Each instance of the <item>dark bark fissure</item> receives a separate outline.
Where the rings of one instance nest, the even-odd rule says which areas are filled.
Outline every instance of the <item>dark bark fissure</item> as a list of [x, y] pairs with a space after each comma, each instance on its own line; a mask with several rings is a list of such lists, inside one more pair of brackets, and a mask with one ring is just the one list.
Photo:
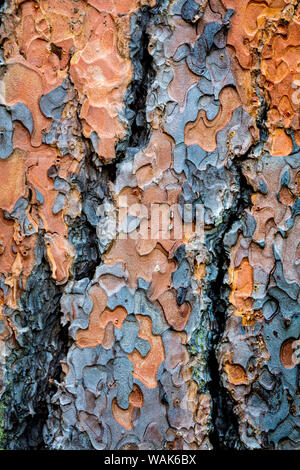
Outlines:
[[115, 147], [115, 151], [116, 157], [113, 162], [104, 164], [102, 168], [103, 178], [108, 182], [115, 183], [119, 163], [126, 158], [132, 158], [136, 152], [146, 147], [150, 137], [151, 128], [148, 123], [146, 117], [146, 103], [148, 92], [155, 78], [155, 72], [153, 64], [153, 59], [148, 50], [150, 38], [147, 29], [150, 21], [159, 11], [159, 6], [162, 0], [157, 0], [157, 6], [151, 8], [145, 5], [132, 15], [131, 22], [130, 57], [133, 69], [133, 76], [125, 95], [123, 105], [123, 113], [128, 123], [127, 132], [126, 136], [118, 142]]
[[86, 155], [84, 163], [79, 171], [79, 175], [74, 178], [74, 182], [80, 191], [82, 200], [82, 212], [80, 216], [70, 223], [69, 236], [69, 240], [74, 247], [76, 252], [75, 259], [72, 266], [72, 271], [74, 280], [79, 280], [84, 278], [93, 279], [95, 271], [101, 260], [101, 254], [99, 248], [96, 230], [98, 221], [97, 208], [102, 202], [105, 197], [109, 197], [109, 190], [107, 184], [109, 177], [108, 173], [102, 171], [103, 167], [97, 168], [95, 161], [96, 158], [91, 152], [89, 148], [89, 142], [86, 140]]
[[211, 301], [209, 309], [213, 322], [213, 327], [209, 335], [208, 352], [208, 367], [211, 379], [208, 384], [208, 388], [212, 398], [212, 427], [210, 435], [210, 439], [214, 449], [224, 450], [229, 449], [242, 450], [243, 446], [240, 440], [238, 420], [233, 408], [234, 404], [227, 390], [222, 383], [222, 379], [220, 375], [220, 368], [217, 356], [217, 349], [221, 341], [226, 325], [227, 311], [229, 303], [228, 301], [230, 290], [226, 278], [230, 262], [229, 254], [224, 243], [224, 238], [231, 229], [235, 222], [239, 221], [245, 209], [251, 207], [251, 188], [248, 184], [242, 172], [240, 162], [234, 162], [233, 169], [236, 173], [236, 177], [239, 187], [239, 192], [237, 201], [235, 205], [227, 215], [227, 219], [214, 242], [215, 261], [218, 273], [216, 279], [209, 284], [208, 295]]
[[11, 318], [18, 331], [17, 346], [12, 348], [7, 359], [4, 386], [5, 390], [1, 397], [1, 402], [5, 409], [4, 417], [5, 430], [1, 440], [1, 447], [14, 450], [31, 449], [44, 449], [42, 429], [48, 414], [47, 407], [56, 388], [54, 382], [60, 379], [61, 371], [60, 361], [64, 356], [68, 347], [67, 329], [60, 326], [60, 300], [62, 293], [62, 287], [56, 285], [51, 278], [48, 263], [44, 256], [44, 244], [40, 238], [38, 247], [39, 253], [39, 259], [38, 264], [27, 281], [27, 287], [20, 300], [20, 310], [14, 311], [7, 309], [3, 316]]
[[110, 165], [115, 165], [122, 159], [127, 157], [131, 158], [139, 150], [145, 148], [149, 140], [151, 129], [146, 118], [146, 103], [148, 92], [155, 78], [155, 73], [153, 59], [149, 52], [148, 48], [150, 39], [147, 29], [151, 20], [155, 15], [159, 14], [160, 0], [158, 0], [156, 6], [152, 8], [145, 6], [141, 7], [137, 12], [132, 15], [131, 22], [130, 56], [133, 69], [133, 77], [131, 82], [128, 87], [124, 100], [124, 113], [128, 123], [128, 132], [126, 137], [118, 142], [116, 146], [116, 161]]
[[2, 13], [4, 8], [6, 5], [6, 0], [0, 0], [0, 25], [2, 21], [1, 20]]
[[[148, 50], [150, 37], [147, 31], [147, 27], [152, 16], [157, 8], [151, 9], [148, 7], [142, 7], [133, 17], [131, 23], [132, 32], [130, 46], [130, 53], [134, 71], [134, 76], [126, 94], [125, 101], [129, 114], [130, 130], [130, 136], [128, 142], [128, 148], [142, 148], [146, 146], [148, 142], [150, 132], [150, 128], [147, 122], [146, 115], [146, 102], [148, 91], [152, 84], [155, 76], [155, 72], [153, 66], [153, 59]], [[134, 117], [130, 119], [131, 112]]]
[[[115, 183], [119, 164], [124, 158], [132, 158], [136, 152], [146, 147], [150, 134], [150, 128], [146, 119], [146, 102], [148, 91], [154, 79], [155, 73], [153, 66], [153, 60], [148, 50], [149, 38], [147, 27], [152, 16], [157, 14], [159, 6], [152, 8], [144, 6], [131, 17], [131, 29], [130, 54], [133, 70], [133, 77], [125, 96], [123, 106], [123, 111], [128, 123], [127, 135], [116, 144], [115, 150], [116, 158], [110, 163], [100, 162], [98, 156], [92, 152], [91, 140], [83, 138], [87, 150], [85, 160], [79, 174], [74, 180], [80, 189], [83, 203], [83, 214], [72, 223], [69, 238], [76, 250], [76, 257], [72, 268], [75, 281], [87, 277], [91, 280], [94, 276], [96, 268], [101, 262], [101, 257], [96, 230], [98, 221], [97, 209], [105, 199], [113, 200], [109, 183]], [[80, 106], [78, 104], [77, 118], [79, 123]]]
[[254, 155], [262, 152], [265, 143], [270, 135], [266, 123], [269, 106], [265, 98], [257, 87], [257, 95], [260, 101], [260, 108], [256, 120], [256, 125], [259, 131], [259, 142], [252, 145], [245, 155], [237, 157], [233, 160], [233, 167], [238, 179], [239, 192], [237, 204], [230, 213], [224, 228], [216, 244], [216, 262], [218, 270], [218, 275], [216, 281], [211, 284], [209, 289], [212, 302], [211, 307], [216, 324], [216, 328], [211, 332], [211, 340], [209, 345], [208, 366], [211, 377], [209, 388], [212, 398], [212, 430], [210, 434], [211, 443], [215, 449], [230, 449], [241, 450], [245, 448], [240, 439], [238, 418], [234, 410], [234, 403], [227, 389], [223, 386], [220, 371], [216, 350], [220, 344], [226, 325], [227, 311], [229, 303], [229, 298], [230, 290], [226, 278], [230, 262], [230, 255], [224, 243], [224, 237], [229, 233], [235, 222], [239, 221], [244, 213], [245, 209], [250, 209], [252, 205], [251, 196], [253, 193], [253, 188], [248, 182], [243, 172], [243, 164], [247, 162]]

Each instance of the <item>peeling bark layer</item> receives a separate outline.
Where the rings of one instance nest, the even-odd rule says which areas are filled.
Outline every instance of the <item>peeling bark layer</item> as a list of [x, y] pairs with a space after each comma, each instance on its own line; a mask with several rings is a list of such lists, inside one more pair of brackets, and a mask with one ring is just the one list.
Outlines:
[[[269, 449], [299, 449], [299, 388], [300, 284], [298, 231], [300, 156], [299, 96], [300, 7], [297, 0], [238, 0], [5, 0], [1, 12], [0, 153], [0, 296], [1, 300], [0, 323], [0, 447], [16, 449]], [[166, 210], [170, 216], [167, 226], [156, 228], [154, 210]]]

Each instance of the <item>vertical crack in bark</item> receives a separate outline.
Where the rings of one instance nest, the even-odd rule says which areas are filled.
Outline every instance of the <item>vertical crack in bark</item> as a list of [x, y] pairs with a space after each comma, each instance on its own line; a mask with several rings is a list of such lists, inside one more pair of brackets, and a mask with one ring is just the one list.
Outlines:
[[150, 127], [146, 118], [146, 101], [148, 93], [155, 76], [155, 72], [153, 66], [153, 59], [148, 50], [149, 42], [149, 36], [147, 28], [151, 18], [158, 13], [161, 1], [157, 1], [157, 6], [151, 8], [148, 6], [143, 6], [132, 16], [131, 21], [130, 56], [132, 62], [133, 72], [133, 78], [127, 90], [124, 101], [124, 112], [129, 124], [129, 128], [127, 137], [116, 145], [116, 155], [120, 157], [127, 150], [133, 148], [139, 149], [145, 148], [149, 139]]
[[[256, 93], [260, 103], [259, 109], [257, 113], [256, 124], [259, 134], [259, 141], [251, 146], [245, 154], [238, 156], [232, 161], [239, 188], [237, 201], [227, 216], [227, 221], [218, 234], [215, 250], [218, 273], [217, 280], [209, 285], [209, 296], [212, 301], [211, 307], [212, 315], [215, 321], [215, 326], [212, 330], [209, 345], [209, 356], [208, 365], [211, 377], [209, 388], [213, 400], [212, 417], [212, 430], [210, 436], [214, 449], [232, 449], [241, 450], [245, 448], [240, 438], [238, 417], [234, 410], [234, 402], [227, 389], [223, 386], [220, 371], [220, 366], [217, 355], [217, 351], [222, 339], [223, 332], [225, 332], [227, 311], [229, 304], [228, 270], [230, 262], [230, 254], [224, 243], [224, 237], [229, 233], [235, 222], [240, 220], [245, 210], [252, 208], [251, 196], [254, 192], [252, 186], [248, 183], [242, 167], [249, 159], [262, 154], [269, 135], [269, 131], [266, 123], [269, 108], [268, 101], [264, 95], [267, 90], [261, 90], [259, 84], [261, 73], [257, 70], [251, 73]], [[260, 53], [256, 50], [258, 63], [260, 67]]]
[[211, 305], [209, 306], [210, 316], [213, 320], [212, 327], [209, 337], [208, 350], [208, 366], [211, 379], [208, 384], [208, 386], [212, 399], [212, 427], [210, 435], [210, 439], [214, 449], [231, 449], [239, 450], [244, 449], [239, 437], [238, 420], [233, 408], [234, 404], [228, 392], [222, 383], [222, 379], [220, 373], [220, 367], [217, 355], [217, 350], [222, 338], [226, 323], [227, 308], [229, 303], [228, 299], [230, 291], [227, 280], [228, 278], [228, 270], [230, 261], [229, 254], [224, 242], [225, 235], [229, 233], [235, 222], [239, 221], [245, 208], [251, 207], [251, 199], [252, 188], [248, 185], [241, 168], [241, 161], [235, 160], [233, 163], [232, 169], [235, 173], [237, 183], [239, 188], [238, 197], [234, 205], [226, 216], [226, 220], [218, 231], [217, 236], [214, 235], [214, 247], [215, 263], [218, 273], [215, 281], [211, 282], [208, 287], [208, 296], [211, 300]]
[[36, 449], [43, 449], [44, 445], [42, 432], [43, 426], [48, 416], [48, 405], [55, 391], [54, 381], [59, 380], [61, 372], [60, 361], [65, 355], [68, 345], [67, 329], [60, 326], [60, 301], [63, 289], [52, 280], [48, 263], [44, 256], [44, 244], [41, 238], [38, 247], [40, 259], [37, 266], [27, 281], [27, 288], [20, 300], [20, 310], [5, 309], [4, 316], [12, 321], [18, 331], [18, 336], [14, 340], [14, 345], [6, 355], [6, 370], [4, 382], [5, 390], [1, 397], [1, 402], [5, 407], [5, 432], [1, 440], [1, 447], [13, 450]]
[[217, 351], [222, 339], [223, 332], [225, 331], [230, 289], [228, 285], [228, 272], [230, 261], [230, 254], [224, 243], [224, 239], [233, 227], [234, 223], [240, 221], [245, 209], [252, 207], [251, 197], [253, 190], [252, 186], [248, 183], [243, 171], [243, 165], [250, 157], [261, 155], [269, 136], [269, 131], [267, 127], [267, 117], [269, 108], [268, 101], [265, 96], [266, 90], [261, 90], [260, 83], [260, 53], [257, 49], [257, 57], [258, 69], [251, 73], [254, 86], [260, 105], [255, 123], [259, 131], [259, 142], [252, 145], [244, 155], [236, 156], [232, 163], [232, 169], [235, 173], [238, 186], [238, 199], [227, 215], [227, 219], [218, 232], [215, 242], [215, 261], [218, 272], [216, 280], [209, 285], [208, 294], [211, 300], [210, 310], [214, 326], [210, 334], [210, 340], [208, 345], [209, 353], [208, 366], [211, 378], [208, 386], [212, 397], [212, 429], [210, 435], [211, 442], [215, 449], [232, 449], [241, 450], [245, 448], [240, 438], [238, 417], [234, 410], [234, 402], [229, 393], [222, 383], [220, 368]]

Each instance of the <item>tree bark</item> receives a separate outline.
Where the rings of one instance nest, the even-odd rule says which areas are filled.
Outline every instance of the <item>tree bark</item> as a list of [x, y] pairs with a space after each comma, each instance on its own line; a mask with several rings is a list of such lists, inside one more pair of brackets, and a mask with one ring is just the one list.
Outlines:
[[300, 8], [298, 0], [156, 0], [6, 0], [1, 7], [0, 168], [0, 300], [0, 446], [5, 449], [192, 449], [294, 449], [300, 447], [299, 400], [300, 279], [299, 260], [300, 164], [299, 89]]

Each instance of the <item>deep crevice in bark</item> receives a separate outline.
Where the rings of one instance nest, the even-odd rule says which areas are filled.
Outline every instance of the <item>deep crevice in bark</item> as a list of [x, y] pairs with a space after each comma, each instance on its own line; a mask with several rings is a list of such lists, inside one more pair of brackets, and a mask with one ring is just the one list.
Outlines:
[[208, 346], [208, 367], [211, 379], [208, 384], [208, 386], [212, 399], [212, 427], [210, 435], [210, 439], [214, 449], [224, 450], [229, 449], [242, 450], [244, 447], [240, 440], [238, 420], [234, 412], [234, 404], [227, 390], [223, 385], [216, 351], [221, 341], [226, 324], [228, 304], [228, 299], [230, 291], [226, 278], [230, 262], [229, 254], [226, 250], [224, 243], [224, 238], [233, 226], [234, 223], [240, 219], [243, 213], [244, 209], [251, 206], [251, 188], [243, 175], [240, 162], [235, 161], [233, 167], [239, 187], [239, 194], [236, 203], [232, 209], [227, 215], [227, 219], [223, 225], [215, 241], [215, 259], [218, 272], [217, 279], [209, 284], [208, 295], [211, 300], [210, 311], [214, 321], [214, 326], [210, 333], [210, 340]]
[[109, 177], [107, 171], [103, 172], [103, 167], [97, 168], [93, 160], [92, 155], [88, 147], [88, 142], [86, 142], [87, 149], [85, 159], [78, 176], [76, 177], [75, 182], [80, 190], [82, 201], [82, 214], [70, 224], [69, 235], [69, 239], [76, 251], [76, 255], [72, 267], [73, 276], [74, 280], [79, 280], [84, 278], [93, 279], [96, 268], [99, 264], [101, 259], [101, 255], [98, 244], [98, 240], [96, 231], [98, 219], [97, 214], [97, 208], [105, 197], [109, 197], [109, 190], [107, 184]]
[[128, 87], [124, 100], [124, 114], [128, 122], [128, 129], [126, 137], [118, 142], [116, 146], [116, 161], [111, 164], [111, 166], [115, 165], [128, 154], [146, 147], [150, 136], [151, 129], [146, 118], [146, 103], [148, 92], [155, 78], [155, 72], [153, 59], [148, 49], [150, 38], [147, 29], [149, 23], [152, 17], [159, 13], [161, 0], [157, 0], [157, 5], [151, 9], [149, 6], [142, 6], [137, 12], [132, 15], [131, 22], [130, 56], [133, 69], [133, 75], [132, 80]]
[[[213, 447], [220, 450], [229, 449], [242, 450], [245, 448], [240, 439], [238, 418], [234, 410], [234, 401], [230, 396], [228, 390], [223, 386], [220, 374], [220, 370], [216, 351], [221, 341], [226, 325], [227, 309], [229, 304], [228, 300], [230, 291], [226, 278], [230, 262], [230, 253], [227, 253], [224, 244], [224, 237], [230, 230], [235, 222], [239, 220], [246, 208], [251, 208], [252, 204], [251, 197], [253, 193], [253, 188], [248, 182], [243, 172], [243, 163], [248, 161], [254, 153], [261, 153], [266, 142], [269, 136], [269, 132], [266, 124], [268, 111], [269, 107], [265, 97], [261, 95], [258, 85], [256, 91], [261, 105], [256, 118], [256, 125], [259, 131], [259, 142], [252, 145], [248, 150], [246, 154], [235, 158], [233, 162], [233, 167], [237, 175], [239, 188], [239, 195], [237, 203], [228, 216], [227, 222], [217, 243], [216, 251], [217, 255], [218, 276], [215, 282], [211, 283], [210, 288], [210, 297], [213, 301], [211, 306], [216, 323], [216, 327], [211, 334], [211, 340], [209, 346], [209, 354], [208, 365], [211, 376], [209, 387], [213, 402], [212, 413], [212, 429], [210, 436]], [[258, 72], [254, 81], [257, 83], [259, 73]]]
[[18, 328], [18, 335], [15, 339], [15, 345], [6, 359], [5, 390], [1, 397], [1, 402], [5, 407], [4, 417], [5, 421], [5, 432], [1, 440], [1, 446], [7, 449], [17, 450], [32, 449], [44, 449], [42, 430], [48, 415], [47, 406], [56, 390], [54, 382], [60, 379], [61, 371], [60, 361], [64, 356], [68, 347], [67, 327], [61, 327], [60, 320], [61, 316], [60, 307], [60, 300], [63, 288], [56, 285], [51, 278], [48, 263], [43, 254], [44, 248], [42, 241], [40, 241], [40, 262], [28, 279], [26, 291], [20, 298], [20, 311], [8, 310], [5, 315], [8, 318], [13, 318], [13, 322]]

